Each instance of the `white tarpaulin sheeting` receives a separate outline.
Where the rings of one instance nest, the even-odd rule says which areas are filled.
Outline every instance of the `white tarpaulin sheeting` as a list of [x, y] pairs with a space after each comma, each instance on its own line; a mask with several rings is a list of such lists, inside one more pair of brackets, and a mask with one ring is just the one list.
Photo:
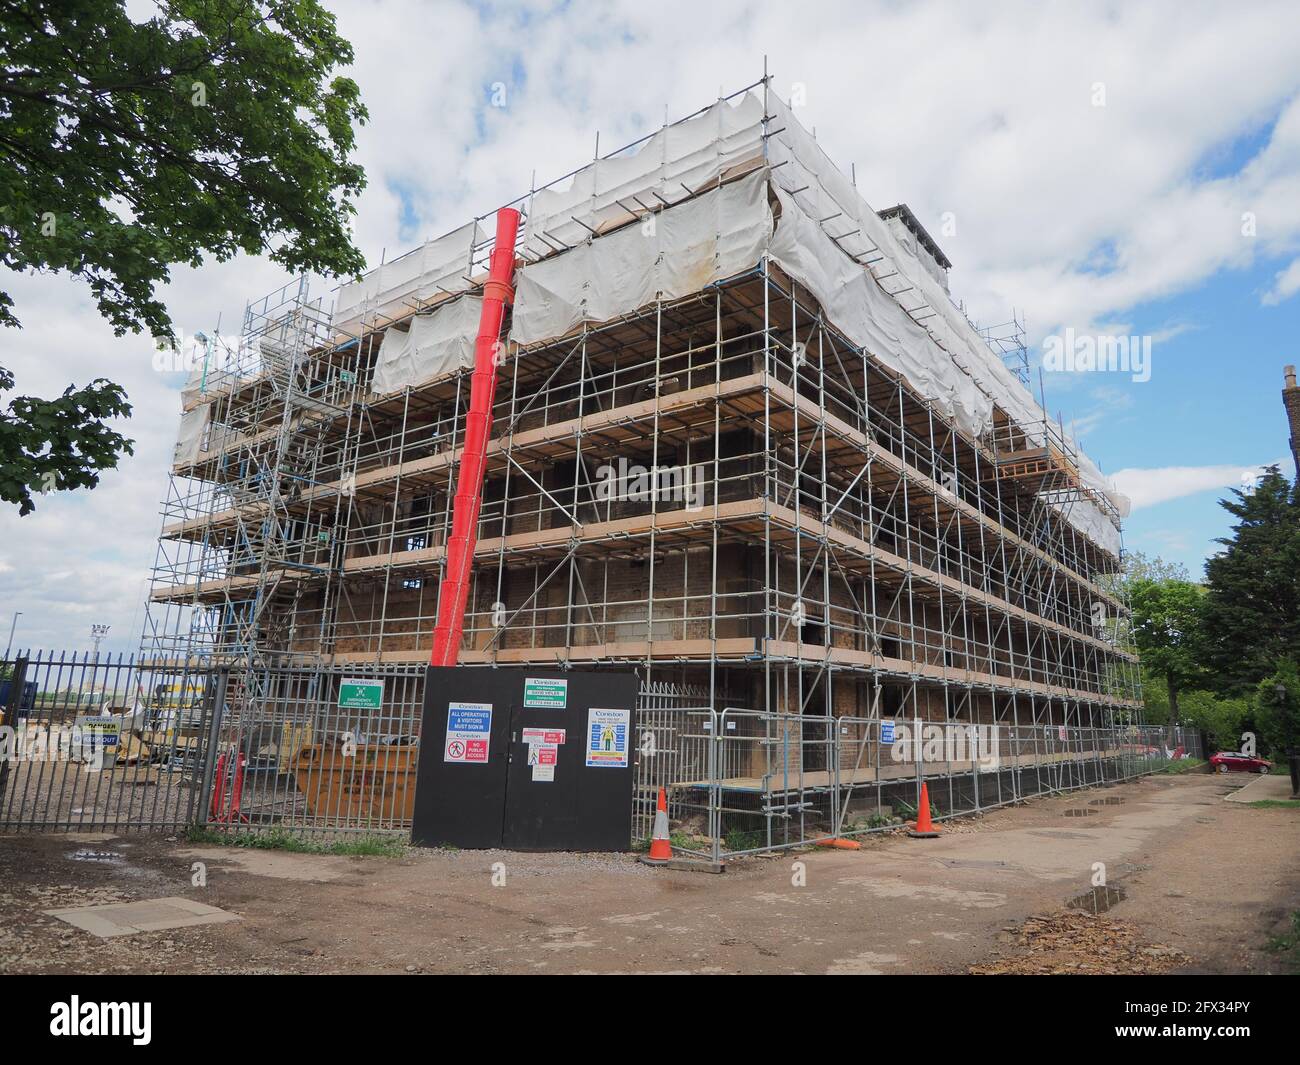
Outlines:
[[243, 439], [243, 434], [226, 424], [212, 421], [212, 404], [205, 402], [183, 413], [173, 459], [174, 465], [188, 465], [199, 461], [209, 454], [215, 453], [235, 445]]
[[475, 296], [463, 296], [428, 313], [414, 316], [407, 331], [393, 326], [387, 330], [381, 343], [371, 384], [372, 393], [385, 394], [422, 384], [453, 370], [473, 367], [475, 342], [481, 314], [482, 298]]
[[[888, 290], [899, 293], [897, 304], [924, 313], [923, 328], [934, 343], [919, 342], [909, 347], [913, 370], [901, 370], [912, 385], [933, 401], [946, 402], [946, 396], [930, 391], [933, 376], [946, 385], [948, 375], [938, 368], [940, 361], [956, 365], [978, 385], [981, 392], [1025, 429], [1044, 422], [1047, 417], [1023, 385], [987, 345], [937, 281], [916, 256], [899, 244], [888, 224], [875, 213], [784, 104], [773, 95], [769, 99], [774, 134], [768, 141], [769, 162], [777, 169], [774, 185], [797, 191], [792, 197], [809, 219], [833, 219], [825, 227], [840, 240], [827, 243], [862, 262], [873, 260], [871, 267], [879, 277], [889, 276]], [[1095, 505], [1082, 500], [1066, 509], [1069, 521], [1106, 549], [1118, 554], [1121, 539], [1114, 525]], [[1128, 512], [1129, 502], [1080, 449], [1078, 453], [1080, 472], [1086, 485], [1106, 495], [1122, 516]], [[986, 412], [973, 424], [979, 432], [988, 425]], [[849, 333], [850, 325], [837, 319], [836, 326]]]
[[662, 299], [670, 300], [693, 293], [713, 282], [753, 267], [760, 259], [771, 232], [772, 221], [766, 193], [767, 175], [762, 171], [650, 217], [643, 222], [590, 241], [540, 263], [525, 266], [516, 272], [516, 292], [511, 339], [522, 346], [566, 335], [585, 321], [605, 322]]
[[862, 267], [841, 252], [815, 221], [809, 218], [790, 195], [779, 189], [777, 195], [782, 208], [771, 247], [772, 257], [792, 276], [813, 293], [831, 321], [854, 344], [865, 349], [892, 370], [899, 373], [967, 433], [976, 434], [987, 424], [993, 404], [950, 359], [929, 357], [932, 347], [924, 329], [893, 300]]
[[[782, 211], [771, 246], [771, 257], [813, 293], [831, 321], [851, 342], [867, 350], [889, 368], [897, 372], [966, 432], [976, 436], [989, 425], [994, 400], [936, 346], [923, 328], [859, 266], [842, 253], [816, 222], [809, 218], [788, 194], [777, 188]], [[1106, 549], [1118, 555], [1121, 537], [1113, 524], [1094, 504], [1080, 499], [1060, 509], [1073, 525]], [[1080, 451], [1080, 473], [1090, 486], [1105, 482], [1099, 470], [1090, 478]]]
[[332, 320], [336, 332], [356, 333], [364, 316], [373, 321], [374, 314], [389, 319], [400, 318], [415, 312], [417, 301], [426, 300], [442, 292], [453, 294], [467, 290], [472, 248], [484, 240], [484, 233], [477, 223], [469, 223], [365, 274], [360, 280], [340, 287]]
[[762, 102], [747, 94], [736, 105], [721, 100], [696, 117], [667, 126], [641, 143], [636, 151], [597, 160], [577, 173], [566, 187], [542, 189], [532, 197], [524, 239], [524, 250], [543, 256], [556, 250], [541, 239], [542, 233], [567, 247], [579, 244], [590, 235], [587, 226], [600, 232], [624, 223], [650, 209], [682, 200], [733, 168], [762, 160]]
[[[734, 175], [763, 160], [763, 102], [749, 93], [734, 105], [721, 100], [699, 116], [660, 130], [633, 151], [586, 166], [564, 187], [539, 191], [530, 204], [523, 249], [548, 258], [517, 270], [512, 339], [523, 346], [565, 336], [584, 322], [607, 322], [651, 304], [656, 298], [675, 299], [756, 265], [765, 250], [817, 296], [837, 330], [896, 372], [973, 436], [989, 428], [995, 403], [1032, 436], [1041, 437], [1045, 415], [1022, 384], [992, 351], [950, 299], [942, 283], [875, 213], [784, 104], [772, 95], [767, 170], [678, 203], [726, 174]], [[388, 264], [340, 292], [335, 326], [346, 326], [370, 310], [395, 315], [411, 309], [407, 301], [442, 289], [461, 292], [472, 243], [483, 238], [471, 225]], [[416, 383], [467, 357], [472, 361], [472, 328], [463, 335], [448, 317], [436, 339], [388, 332], [373, 385], [378, 392]], [[1097, 507], [1083, 500], [1063, 508], [1070, 522], [1107, 550], [1119, 552], [1119, 531]], [[1080, 450], [1080, 470], [1086, 485], [1106, 494], [1122, 515], [1128, 503]], [[783, 209], [774, 230], [766, 190], [770, 179]], [[541, 234], [571, 248], [556, 255]], [[676, 204], [643, 218], [648, 207]]]
[[[674, 299], [758, 264], [766, 242], [772, 258], [815, 295], [837, 330], [902, 376], [965, 431], [976, 436], [990, 424], [995, 390], [1029, 402], [1014, 404], [1018, 421], [1042, 422], [1042, 416], [1017, 381], [993, 354], [967, 349], [962, 366], [861, 267], [841, 251], [793, 196], [776, 187], [782, 215], [774, 228], [766, 193], [769, 172], [760, 172], [657, 214], [653, 228], [641, 223], [586, 242], [572, 250], [519, 269], [511, 339], [522, 346], [547, 341], [569, 334], [584, 322], [607, 322], [648, 305], [657, 298]], [[1109, 551], [1119, 552], [1119, 531], [1094, 505], [1082, 500], [1061, 509], [1072, 524]], [[968, 361], [983, 370], [978, 388], [976, 376], [961, 369]]]
[[195, 462], [202, 453], [204, 440], [211, 416], [211, 405], [205, 403], [184, 412], [182, 416], [173, 461], [176, 466]]

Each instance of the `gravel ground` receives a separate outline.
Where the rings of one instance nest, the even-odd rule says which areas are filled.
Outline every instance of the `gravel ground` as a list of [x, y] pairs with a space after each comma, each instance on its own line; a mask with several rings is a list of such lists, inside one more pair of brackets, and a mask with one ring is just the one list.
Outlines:
[[[940, 840], [912, 840], [903, 835], [871, 836], [860, 851], [813, 850], [734, 862], [722, 876], [651, 869], [627, 855], [523, 854], [498, 851], [407, 850], [401, 857], [351, 857], [194, 845], [174, 836], [45, 834], [0, 837], [0, 970], [17, 973], [208, 973], [787, 972], [806, 973], [1170, 971], [1231, 973], [1283, 971], [1285, 961], [1264, 947], [1300, 906], [1300, 812], [1224, 803], [1223, 796], [1243, 781], [1196, 775], [1150, 778], [1105, 789], [1043, 799], [948, 826]], [[100, 940], [41, 912], [58, 907], [148, 899], [178, 894], [240, 915], [240, 921]], [[1099, 862], [1123, 898], [1100, 917], [1069, 907], [1089, 887]]]

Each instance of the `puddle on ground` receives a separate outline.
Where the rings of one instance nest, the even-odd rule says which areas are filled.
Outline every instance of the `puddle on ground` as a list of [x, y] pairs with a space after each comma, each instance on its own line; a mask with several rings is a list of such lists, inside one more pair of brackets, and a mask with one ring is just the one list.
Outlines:
[[984, 869], [1007, 868], [1009, 863], [999, 860], [953, 859], [940, 859], [945, 866], [956, 868], [980, 868]]
[[1110, 796], [1101, 798], [1090, 800], [1088, 804], [1094, 806], [1103, 805], [1118, 805], [1124, 802], [1124, 798], [1116, 796]]
[[1082, 910], [1094, 913], [1103, 913], [1108, 911], [1126, 897], [1124, 890], [1120, 888], [1108, 886], [1098, 886], [1067, 901], [1067, 908]]
[[1065, 816], [1070, 817], [1083, 817], [1096, 815], [1098, 811], [1092, 809], [1082, 808], [1072, 808], [1064, 811]]
[[1030, 830], [1028, 834], [1034, 836], [1046, 838], [1070, 840], [1091, 840], [1093, 837], [1089, 834], [1064, 830]]
[[122, 861], [124, 857], [122, 854], [110, 851], [100, 851], [83, 848], [67, 854], [72, 861], [89, 862], [115, 862]]

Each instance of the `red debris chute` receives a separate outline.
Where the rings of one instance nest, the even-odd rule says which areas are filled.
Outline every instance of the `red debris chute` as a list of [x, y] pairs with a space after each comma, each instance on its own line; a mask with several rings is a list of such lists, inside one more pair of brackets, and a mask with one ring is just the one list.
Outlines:
[[451, 532], [447, 546], [446, 567], [441, 581], [430, 665], [449, 666], [457, 663], [464, 623], [485, 468], [485, 450], [490, 431], [500, 347], [500, 336], [505, 304], [513, 299], [512, 282], [519, 211], [504, 207], [497, 212], [495, 244], [490, 259], [489, 277], [484, 286], [481, 314], [475, 349], [475, 364], [471, 380], [470, 405], [465, 422], [464, 443], [456, 484]]

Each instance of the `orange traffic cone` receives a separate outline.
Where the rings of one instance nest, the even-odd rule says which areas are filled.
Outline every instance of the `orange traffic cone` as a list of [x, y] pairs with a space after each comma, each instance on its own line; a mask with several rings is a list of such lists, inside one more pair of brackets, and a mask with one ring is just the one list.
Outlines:
[[648, 864], [665, 864], [672, 860], [672, 850], [670, 841], [665, 789], [661, 786], [658, 793], [658, 798], [649, 854], [641, 859]]
[[930, 805], [928, 794], [928, 784], [922, 782], [917, 818], [915, 828], [908, 830], [908, 835], [917, 838], [932, 838], [937, 837], [941, 834], [934, 825], [931, 818]]

